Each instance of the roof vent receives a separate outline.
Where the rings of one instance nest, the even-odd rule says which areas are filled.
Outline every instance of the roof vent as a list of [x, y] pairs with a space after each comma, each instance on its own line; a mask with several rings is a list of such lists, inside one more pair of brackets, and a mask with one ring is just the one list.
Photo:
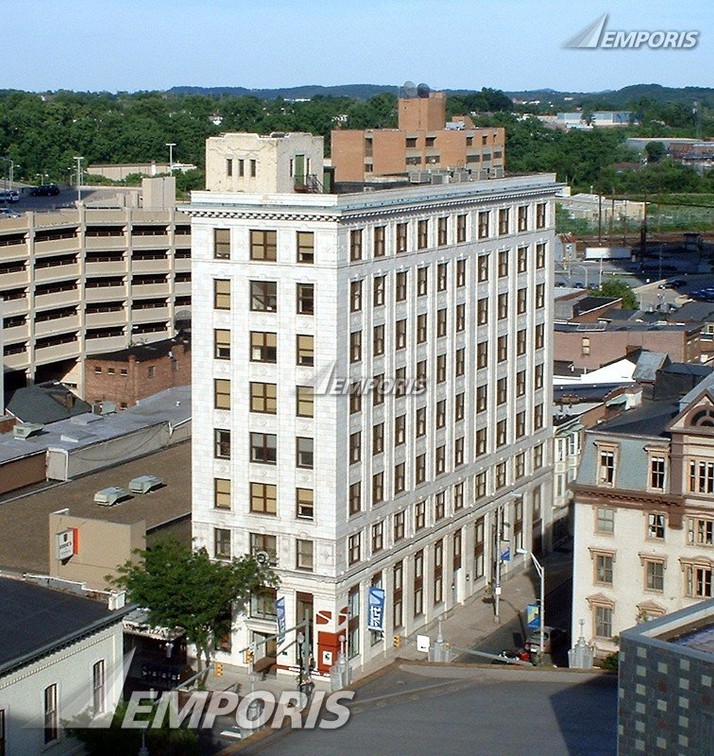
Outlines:
[[32, 436], [38, 435], [43, 430], [44, 426], [41, 424], [26, 422], [16, 424], [13, 428], [13, 435], [15, 439], [26, 439]]

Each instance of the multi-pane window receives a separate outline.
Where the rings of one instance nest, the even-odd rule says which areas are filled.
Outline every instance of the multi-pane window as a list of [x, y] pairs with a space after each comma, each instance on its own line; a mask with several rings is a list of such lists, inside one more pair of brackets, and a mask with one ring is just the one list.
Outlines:
[[350, 339], [349, 350], [350, 356], [350, 362], [353, 363], [360, 362], [362, 358], [362, 331], [350, 332]]
[[488, 321], [488, 316], [489, 302], [488, 298], [480, 298], [477, 302], [477, 325], [485, 325]]
[[446, 411], [446, 398], [438, 401], [436, 405], [435, 416], [435, 421], [436, 429], [440, 429], [445, 427], [447, 414]]
[[499, 489], [507, 485], [507, 472], [506, 461], [496, 464], [494, 471], [495, 483], [495, 487]]
[[375, 226], [373, 233], [373, 253], [374, 257], [381, 257], [385, 255], [385, 250], [386, 226]]
[[546, 203], [538, 203], [536, 206], [536, 229], [541, 229], [545, 228], [546, 224]]
[[407, 251], [407, 223], [396, 223], [396, 254], [402, 253]]
[[314, 439], [309, 437], [296, 437], [296, 467], [303, 469], [312, 469], [314, 465]]
[[297, 263], [311, 264], [314, 263], [314, 232], [297, 231]]
[[273, 261], [277, 261], [277, 232], [274, 230], [250, 230], [250, 260]]
[[381, 521], [372, 525], [371, 549], [372, 553], [376, 553], [382, 550], [384, 546], [384, 521]]
[[277, 414], [277, 384], [256, 382], [250, 382], [250, 411], [258, 413], [273, 414]]
[[373, 328], [373, 356], [379, 356], [384, 354], [385, 344], [385, 329], [384, 325], [378, 325]]
[[543, 387], [544, 367], [542, 363], [535, 366], [534, 371], [534, 389], [539, 389]]
[[214, 429], [214, 456], [218, 459], [230, 459], [231, 451], [231, 437], [230, 430], [224, 429]]
[[514, 475], [515, 479], [521, 479], [525, 474], [526, 467], [525, 466], [525, 452], [521, 452], [516, 454], [514, 458]]
[[231, 483], [230, 479], [214, 478], [214, 507], [218, 509], [230, 509], [231, 505]]
[[447, 244], [448, 234], [448, 217], [438, 217], [437, 232], [437, 240], [438, 246], [444, 246]]
[[372, 505], [383, 503], [384, 499], [384, 472], [377, 472], [372, 477]]
[[277, 537], [274, 535], [268, 535], [261, 533], [250, 533], [250, 554], [254, 556], [262, 552], [267, 555], [268, 563], [272, 565], [277, 565]]
[[438, 475], [443, 474], [446, 470], [446, 445], [441, 445], [436, 448], [435, 453], [435, 474]]
[[517, 250], [517, 273], [524, 273], [527, 271], [528, 253], [528, 247], [519, 247]]
[[435, 494], [434, 509], [434, 520], [438, 521], [444, 518], [445, 514], [445, 507], [446, 495], [443, 491]]
[[647, 538], [652, 539], [663, 540], [665, 537], [665, 530], [666, 520], [664, 514], [654, 513], [648, 513], [647, 518]]
[[57, 684], [53, 684], [44, 689], [44, 732], [43, 737], [45, 745], [56, 741], [59, 737], [59, 716], [58, 693], [58, 688]]
[[475, 438], [475, 452], [476, 456], [480, 456], [486, 453], [487, 449], [487, 428], [481, 428], [476, 431]]
[[437, 291], [444, 291], [447, 289], [448, 279], [448, 263], [439, 263], [437, 267]]
[[462, 347], [456, 350], [455, 355], [455, 377], [463, 376], [465, 371], [465, 348]]
[[314, 366], [314, 336], [310, 335], [298, 334], [296, 337], [296, 364], [302, 366]]
[[612, 554], [599, 553], [595, 553], [594, 558], [594, 582], [603, 585], [613, 585], [613, 570], [614, 558]]
[[415, 414], [415, 436], [418, 438], [424, 436], [426, 433], [426, 407], [421, 407], [416, 409]]
[[250, 612], [251, 617], [275, 622], [277, 618], [275, 604], [277, 596], [276, 588], [262, 588], [251, 592]]
[[508, 317], [508, 293], [502, 293], [498, 295], [497, 304], [497, 311], [498, 319], [502, 320]]
[[426, 382], [427, 378], [427, 360], [425, 359], [423, 360], [419, 360], [416, 365], [416, 379], [420, 382], [423, 387]]
[[217, 409], [229, 410], [231, 405], [231, 383], [229, 379], [214, 379], [214, 408]]
[[544, 444], [542, 443], [533, 448], [533, 469], [536, 470], [540, 469], [543, 465], [544, 453]]
[[527, 307], [527, 289], [522, 288], [517, 291], [517, 314], [525, 314]]
[[362, 310], [362, 280], [359, 280], [350, 282], [350, 312], [357, 312]]
[[544, 412], [543, 403], [536, 405], [533, 410], [533, 431], [539, 430], [543, 427], [544, 421]]
[[266, 332], [250, 332], [250, 358], [252, 362], [277, 363], [277, 334]]
[[214, 279], [214, 309], [226, 310], [230, 310], [231, 304], [231, 284], [230, 280], [224, 279]]
[[415, 460], [415, 483], [418, 485], [422, 483], [426, 480], [426, 454], [422, 453], [417, 456]]
[[298, 314], [310, 315], [314, 315], [315, 294], [314, 292], [314, 284], [297, 283], [296, 286], [296, 310]]
[[396, 274], [395, 296], [396, 302], [406, 301], [407, 297], [407, 271], [401, 271]]
[[598, 454], [598, 481], [600, 485], [613, 485], [615, 477], [615, 451], [610, 449], [600, 448]]
[[687, 596], [698, 598], [712, 598], [713, 594], [713, 579], [714, 569], [711, 564], [705, 565], [690, 564], [685, 566], [685, 575], [686, 583], [685, 588]]
[[426, 501], [423, 501], [415, 503], [414, 508], [414, 522], [415, 532], [420, 530], [424, 528], [426, 524]]
[[534, 335], [534, 339], [535, 349], [543, 348], [544, 344], [544, 324], [541, 323], [535, 326]]
[[394, 565], [393, 570], [393, 591], [392, 595], [393, 617], [393, 626], [395, 629], [401, 627], [403, 623], [403, 562], [401, 561]]
[[505, 235], [509, 233], [509, 208], [499, 209], [498, 216], [498, 235]]
[[666, 458], [661, 455], [651, 455], [649, 459], [649, 484], [651, 489], [662, 491], [664, 490], [665, 482]]
[[417, 343], [422, 343], [426, 342], [428, 334], [427, 325], [428, 317], [427, 313], [422, 313], [417, 316], [417, 322], [416, 337]]
[[457, 260], [456, 273], [456, 284], [457, 288], [462, 288], [466, 286], [466, 260]]
[[612, 534], [614, 531], [615, 510], [604, 507], [598, 507], [596, 511], [595, 530], [599, 533]]
[[486, 472], [482, 471], [475, 476], [474, 496], [477, 500], [485, 497], [487, 488], [486, 487]]
[[217, 559], [231, 559], [231, 532], [229, 529], [219, 528], [214, 528], [214, 557]]
[[423, 585], [424, 563], [424, 552], [421, 550], [414, 555], [414, 590], [413, 594], [414, 612], [415, 617], [419, 616], [423, 614]]
[[457, 467], [464, 463], [464, 437], [459, 437], [454, 440], [454, 466]]
[[428, 291], [428, 267], [422, 267], [417, 269], [417, 296], [423, 296], [427, 295]]
[[403, 510], [394, 514], [393, 523], [393, 538], [395, 543], [401, 540], [405, 537], [405, 524], [406, 514], [405, 510]]
[[526, 387], [526, 375], [525, 370], [521, 370], [516, 373], [516, 396], [519, 397], [525, 395]]
[[362, 229], [354, 229], [350, 231], [350, 261], [357, 261], [362, 259], [362, 238], [363, 234]]
[[517, 213], [517, 228], [519, 232], [526, 231], [528, 226], [528, 206], [519, 206]]
[[[106, 708], [106, 692], [105, 669], [105, 663], [103, 659], [96, 662], [93, 666], [93, 714], [99, 714], [104, 713]], [[0, 731], [0, 745], [2, 734]], [[3, 753], [2, 749], [0, 747], [0, 753]]]
[[645, 559], [645, 584], [647, 590], [661, 592], [664, 588], [664, 562], [660, 560]]
[[714, 545], [714, 520], [697, 518], [690, 521], [690, 525], [689, 542], [702, 546], [710, 546]]
[[433, 580], [434, 596], [434, 603], [439, 605], [443, 600], [443, 539], [441, 539], [434, 544]]
[[477, 412], [482, 412], [487, 409], [488, 393], [488, 388], [487, 384], [482, 384], [477, 387], [476, 392], [476, 408]]
[[258, 433], [250, 432], [250, 461], [254, 463], [275, 465], [277, 460], [277, 436], [274, 434]]
[[314, 417], [314, 391], [312, 386], [296, 386], [296, 415], [299, 417]]
[[250, 281], [250, 309], [253, 311], [264, 311], [273, 312], [277, 311], [277, 283], [274, 281]]
[[467, 222], [467, 218], [466, 214], [460, 214], [456, 216], [457, 226], [457, 237], [456, 241], [459, 243], [466, 241]]
[[505, 418], [500, 420], [496, 424], [496, 444], [497, 448], [505, 445], [507, 441], [507, 422]]
[[357, 482], [350, 485], [349, 490], [349, 514], [352, 515], [361, 511], [361, 482]]
[[437, 356], [436, 365], [436, 383], [442, 383], [446, 381], [447, 363], [446, 354], [442, 354]]
[[489, 257], [487, 253], [478, 257], [477, 264], [477, 279], [479, 283], [488, 282], [488, 277]]
[[700, 460], [690, 460], [689, 465], [689, 491], [695, 493], [700, 493], [709, 494], [714, 493], [714, 461]]
[[373, 280], [373, 305], [375, 307], [384, 305], [385, 301], [386, 276], [382, 275], [383, 276], [375, 276]]
[[508, 356], [508, 337], [505, 333], [504, 335], [497, 337], [497, 360], [499, 363], [507, 360]]
[[489, 211], [482, 211], [478, 213], [478, 239], [484, 239], [488, 237], [489, 233]]
[[453, 498], [454, 510], [457, 511], [463, 508], [464, 504], [464, 484], [465, 483], [461, 482], [454, 485], [453, 492]]
[[373, 425], [372, 434], [372, 455], [381, 454], [384, 450], [384, 422]]
[[396, 321], [395, 328], [395, 346], [397, 350], [406, 348], [407, 344], [407, 319], [400, 319]]
[[485, 573], [485, 561], [484, 557], [485, 545], [485, 519], [481, 517], [474, 523], [474, 578], [477, 579], [483, 577]]
[[361, 558], [361, 533], [359, 532], [348, 537], [348, 564], [351, 565], [358, 563]]
[[536, 284], [535, 293], [535, 305], [536, 309], [540, 309], [544, 307], [545, 299], [545, 284]]
[[275, 515], [277, 511], [277, 485], [264, 483], [250, 482], [250, 512]]
[[465, 394], [461, 392], [456, 394], [454, 404], [454, 421], [457, 422], [463, 420], [465, 413]]
[[349, 397], [349, 410], [350, 414], [355, 414], [361, 412], [362, 406], [362, 395], [360, 391], [360, 383], [353, 383], [350, 388]]
[[406, 487], [406, 467], [404, 461], [395, 465], [394, 470], [394, 495], [398, 495], [404, 491]]
[[361, 459], [361, 451], [362, 447], [361, 438], [361, 432], [358, 431], [349, 435], [349, 460], [351, 464], [358, 463]]
[[527, 343], [527, 338], [526, 329], [520, 329], [517, 331], [516, 348], [516, 352], [518, 356], [520, 356], [526, 353]]
[[611, 606], [597, 605], [594, 608], [594, 636], [602, 638], [611, 638], [613, 633], [613, 610]]
[[508, 276], [509, 258], [509, 253], [506, 249], [498, 253], [497, 263], [498, 267], [497, 271], [498, 273], [498, 277], [501, 278]]
[[231, 355], [230, 344], [230, 331], [226, 329], [214, 329], [214, 359], [229, 360]]
[[455, 329], [457, 333], [465, 330], [466, 320], [466, 307], [465, 303], [461, 303], [456, 306]]
[[418, 249], [425, 249], [428, 245], [428, 219], [423, 219], [418, 221], [417, 246]]
[[313, 553], [314, 549], [313, 542], [309, 540], [297, 539], [296, 542], [296, 568], [300, 570], [311, 571], [314, 569], [314, 560]]
[[395, 417], [394, 426], [394, 446], [400, 446], [406, 442], [406, 415], [402, 414]]
[[214, 230], [214, 258], [219, 259], [230, 259], [231, 244], [230, 239], [230, 229], [216, 228]]
[[525, 410], [517, 412], [515, 420], [515, 435], [517, 439], [524, 437], [526, 432], [526, 415]]

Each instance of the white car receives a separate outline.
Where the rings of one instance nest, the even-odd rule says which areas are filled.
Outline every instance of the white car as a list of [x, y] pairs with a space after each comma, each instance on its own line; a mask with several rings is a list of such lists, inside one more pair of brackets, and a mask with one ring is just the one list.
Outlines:
[[0, 202], [11, 203], [18, 202], [20, 198], [20, 194], [18, 190], [0, 190]]

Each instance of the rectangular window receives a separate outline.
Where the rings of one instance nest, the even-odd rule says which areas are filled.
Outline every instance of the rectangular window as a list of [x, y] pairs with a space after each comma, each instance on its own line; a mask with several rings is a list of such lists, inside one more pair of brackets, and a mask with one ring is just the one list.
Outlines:
[[517, 273], [523, 273], [527, 272], [528, 252], [528, 247], [519, 247], [517, 251]]
[[218, 509], [231, 509], [231, 481], [228, 479], [214, 478], [214, 507]]
[[393, 526], [393, 538], [395, 543], [401, 540], [405, 537], [405, 511], [394, 513]]
[[460, 214], [456, 216], [457, 226], [457, 243], [461, 243], [466, 241], [467, 219], [466, 214]]
[[650, 539], [664, 540], [665, 536], [665, 525], [666, 519], [664, 514], [650, 513], [647, 516], [647, 537]]
[[497, 360], [499, 363], [507, 361], [508, 356], [508, 339], [507, 335], [497, 337]]
[[296, 286], [296, 309], [298, 314], [310, 315], [314, 315], [315, 294], [314, 291], [315, 288], [313, 284], [305, 284], [298, 283]]
[[371, 537], [371, 550], [373, 554], [382, 550], [384, 546], [384, 521], [379, 522], [374, 524], [373, 523]]
[[262, 552], [267, 554], [269, 564], [273, 565], [277, 565], [277, 537], [273, 535], [268, 535], [260, 533], [250, 533], [250, 554], [254, 556]]
[[546, 227], [546, 203], [538, 203], [536, 206], [536, 229], [542, 229]]
[[277, 511], [277, 489], [275, 485], [270, 484], [250, 482], [250, 511], [256, 513], [275, 515]]
[[250, 259], [261, 261], [277, 261], [277, 232], [274, 230], [250, 230]]
[[299, 417], [314, 417], [314, 394], [312, 386], [296, 386], [296, 415]]
[[415, 460], [415, 481], [416, 485], [422, 484], [426, 479], [426, 454], [418, 454]]
[[543, 376], [544, 374], [543, 365], [542, 363], [535, 366], [534, 371], [534, 389], [539, 389], [543, 387]]
[[312, 469], [314, 464], [314, 439], [307, 437], [296, 437], [296, 467], [303, 469]]
[[105, 669], [105, 664], [104, 660], [99, 660], [93, 666], [93, 712], [95, 715], [104, 713], [106, 708], [106, 692]]
[[417, 296], [423, 296], [427, 295], [428, 291], [428, 267], [422, 267], [417, 269]]
[[458, 422], [464, 419], [465, 413], [465, 394], [461, 392], [456, 394], [454, 404], [454, 422]]
[[273, 312], [277, 311], [277, 283], [274, 281], [250, 281], [250, 309], [253, 311], [264, 311]]
[[501, 447], [505, 445], [507, 441], [507, 425], [505, 418], [496, 422], [496, 446], [497, 448]]
[[518, 290], [517, 295], [517, 314], [522, 314], [526, 313], [527, 307], [527, 289], [523, 288]]
[[505, 209], [500, 209], [498, 213], [498, 235], [507, 235], [509, 232], [509, 211], [506, 207]]
[[528, 225], [528, 206], [519, 206], [518, 209], [517, 224], [519, 232], [527, 231]]
[[394, 629], [402, 627], [403, 621], [403, 562], [401, 561], [394, 565], [393, 570], [393, 590], [392, 595], [393, 617], [393, 625]]
[[476, 390], [476, 408], [477, 412], [482, 412], [487, 409], [488, 393], [488, 386], [485, 384], [478, 386]]
[[482, 517], [475, 521], [474, 528], [474, 580], [483, 577], [485, 573], [485, 561], [484, 557], [485, 545], [485, 519]]
[[486, 497], [486, 471], [479, 473], [475, 476], [475, 489], [474, 494], [476, 500]]
[[419, 360], [416, 365], [416, 376], [417, 380], [421, 382], [422, 386], [426, 383], [427, 377], [427, 360], [426, 359], [422, 360]]
[[441, 445], [436, 448], [435, 455], [435, 474], [438, 475], [443, 474], [446, 470], [446, 445]]
[[375, 307], [384, 305], [385, 301], [386, 276], [376, 276], [373, 280], [373, 305]]
[[519, 452], [514, 458], [514, 475], [515, 479], [521, 479], [525, 474], [525, 452]]
[[690, 468], [689, 483], [689, 492], [708, 494], [714, 493], [714, 462], [703, 460], [691, 460], [689, 464]]
[[226, 310], [230, 310], [231, 304], [231, 284], [230, 280], [222, 279], [214, 279], [214, 309]]
[[599, 533], [610, 534], [614, 533], [614, 526], [615, 510], [603, 507], [598, 507], [596, 511], [596, 516], [595, 531]]
[[231, 246], [230, 237], [230, 229], [216, 228], [214, 230], [214, 259], [230, 259]]
[[305, 264], [314, 264], [314, 232], [305, 232], [297, 231], [297, 262]]
[[372, 455], [381, 454], [384, 450], [384, 422], [373, 425], [372, 434]]
[[476, 456], [481, 456], [487, 452], [487, 428], [481, 428], [476, 431], [475, 440], [475, 452]]
[[350, 362], [355, 363], [360, 362], [362, 358], [362, 331], [350, 332], [350, 343], [349, 347], [350, 357]]
[[424, 528], [426, 524], [426, 501], [421, 501], [414, 504], [414, 517], [415, 531], [418, 531]]
[[426, 407], [421, 407], [416, 409], [415, 414], [415, 434], [416, 438], [423, 437], [426, 433]]
[[464, 437], [454, 439], [454, 467], [458, 467], [464, 463]]
[[434, 604], [440, 604], [443, 600], [443, 538], [434, 544], [433, 582], [434, 592]]
[[442, 354], [437, 356], [436, 367], [436, 380], [437, 384], [445, 382], [446, 380], [447, 365], [446, 354]]
[[662, 592], [664, 588], [664, 564], [662, 561], [650, 560], [645, 560], [645, 583], [647, 590], [653, 591]]
[[230, 331], [226, 329], [214, 329], [214, 359], [229, 360], [230, 358]]
[[427, 329], [427, 320], [428, 318], [427, 313], [422, 313], [417, 316], [417, 326], [416, 337], [417, 343], [422, 343], [426, 342], [428, 334]]
[[526, 329], [519, 329], [517, 332], [516, 348], [516, 352], [518, 356], [524, 355], [526, 352], [527, 346]]
[[349, 514], [353, 515], [361, 511], [361, 482], [357, 482], [350, 485], [349, 490]]
[[489, 301], [488, 298], [480, 298], [477, 302], [477, 325], [483, 325], [487, 324], [488, 320]]
[[438, 246], [443, 246], [447, 245], [448, 233], [448, 217], [439, 217], [438, 220], [437, 237], [438, 235]]
[[521, 370], [516, 373], [516, 396], [520, 397], [525, 395], [526, 387], [526, 375], [525, 370]]
[[214, 379], [214, 408], [216, 409], [229, 410], [231, 405], [231, 382], [227, 379]]
[[407, 297], [407, 271], [397, 272], [396, 277], [395, 298], [397, 302], [406, 301]]
[[310, 335], [296, 335], [296, 364], [302, 366], [314, 366], [314, 336]]
[[498, 277], [501, 278], [508, 276], [509, 260], [509, 252], [505, 250], [498, 253]]
[[515, 423], [515, 435], [517, 439], [523, 438], [526, 433], [526, 415], [525, 411], [521, 411], [516, 414]]
[[702, 546], [710, 546], [714, 545], [714, 520], [706, 519], [693, 519], [691, 522], [689, 536], [689, 542]]
[[401, 319], [396, 321], [395, 330], [395, 346], [397, 350], [405, 349], [407, 345], [407, 319]]
[[402, 414], [395, 417], [394, 428], [394, 445], [397, 446], [403, 445], [406, 441], [406, 415]]
[[544, 417], [543, 404], [539, 404], [534, 407], [533, 412], [533, 430], [535, 431], [539, 430], [543, 427], [544, 421]]
[[418, 220], [418, 229], [417, 248], [421, 250], [427, 248], [428, 244], [428, 219]]
[[375, 226], [373, 232], [373, 254], [375, 258], [385, 256], [385, 250], [386, 226]]
[[361, 534], [359, 532], [348, 537], [348, 564], [351, 565], [358, 563], [361, 557]]
[[545, 284], [537, 284], [535, 291], [535, 305], [536, 309], [541, 309], [544, 307], [545, 299]]
[[477, 264], [477, 279], [479, 283], [483, 283], [488, 281], [489, 255], [485, 254], [478, 257]]
[[598, 456], [598, 481], [600, 485], [604, 485], [613, 486], [615, 477], [615, 454], [613, 450], [605, 449], [600, 448]]
[[394, 472], [394, 495], [398, 495], [404, 491], [406, 487], [406, 474], [405, 463], [403, 462], [395, 465]]
[[250, 411], [258, 413], [273, 414], [277, 414], [277, 384], [250, 382]]
[[396, 254], [402, 253], [407, 251], [407, 223], [396, 223]]
[[456, 350], [455, 355], [455, 376], [458, 377], [463, 376], [465, 372], [465, 348], [462, 347]]
[[502, 462], [495, 466], [495, 486], [497, 490], [507, 485], [507, 473], [506, 462]]
[[596, 553], [594, 562], [595, 568], [594, 582], [597, 584], [606, 585], [613, 585], [613, 564], [614, 560], [612, 554], [604, 554]]
[[378, 325], [373, 328], [373, 356], [380, 356], [384, 354], [385, 344], [385, 330], [384, 325]]
[[349, 456], [350, 464], [358, 463], [361, 459], [361, 450], [362, 446], [361, 441], [361, 432], [357, 430], [357, 432], [350, 434], [349, 443]]
[[350, 261], [358, 261], [362, 259], [362, 238], [363, 234], [362, 229], [354, 229], [350, 231]]
[[218, 528], [214, 528], [214, 555], [216, 559], [231, 559], [231, 531], [228, 529]]
[[218, 459], [230, 459], [231, 453], [231, 439], [230, 430], [220, 429], [214, 429], [214, 456]]
[[498, 319], [501, 320], [508, 318], [508, 293], [503, 293], [498, 295], [497, 304], [497, 311]]
[[255, 433], [250, 433], [250, 461], [254, 463], [263, 464], [275, 465], [277, 460], [277, 437], [275, 434]]
[[456, 263], [457, 264], [456, 271], [456, 284], [457, 288], [462, 288], [466, 286], [466, 260], [457, 260]]
[[256, 177], [257, 173], [257, 161], [254, 159], [250, 159], [250, 176], [252, 177]]
[[448, 312], [446, 308], [442, 308], [437, 311], [437, 325], [436, 332], [437, 338], [445, 337], [447, 333], [447, 324]]
[[252, 592], [250, 604], [250, 617], [275, 622], [277, 618], [275, 603], [277, 596], [276, 590], [272, 588], [262, 588]]
[[443, 491], [435, 494], [434, 511], [434, 518], [435, 522], [440, 520], [444, 518], [445, 514], [445, 505], [446, 495]]
[[358, 312], [362, 310], [362, 280], [350, 282], [350, 312]]
[[545, 267], [546, 257], [546, 243], [540, 243], [536, 245], [536, 268], [541, 269]]
[[362, 411], [362, 395], [360, 391], [360, 382], [351, 384], [349, 396], [349, 408], [350, 414], [356, 414]]
[[309, 540], [296, 539], [296, 568], [300, 570], [309, 571], [313, 571], [314, 567], [313, 552], [313, 542]]
[[49, 744], [59, 739], [59, 720], [58, 689], [57, 684], [53, 684], [44, 689], [44, 743]]
[[378, 472], [373, 475], [372, 480], [372, 504], [374, 505], [382, 503], [384, 499], [384, 476], [383, 472]]
[[613, 612], [611, 607], [598, 605], [594, 607], [594, 636], [602, 638], [611, 638], [613, 632], [612, 628]]
[[666, 460], [664, 456], [656, 455], [651, 455], [649, 461], [650, 465], [649, 474], [649, 478], [650, 488], [655, 490], [662, 491], [664, 490], [665, 482], [665, 470]]
[[251, 347], [250, 352], [250, 361], [255, 362], [268, 363], [273, 364], [277, 362], [277, 334], [266, 332], [250, 332]]
[[478, 239], [483, 239], [488, 238], [489, 234], [489, 211], [482, 211], [478, 213]]
[[457, 333], [465, 331], [466, 321], [466, 305], [463, 303], [457, 305], [456, 310], [455, 325], [455, 329]]

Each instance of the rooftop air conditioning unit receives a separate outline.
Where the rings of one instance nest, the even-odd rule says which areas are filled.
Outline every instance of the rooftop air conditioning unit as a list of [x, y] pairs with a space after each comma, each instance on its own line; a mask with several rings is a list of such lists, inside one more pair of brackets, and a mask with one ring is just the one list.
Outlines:
[[26, 439], [32, 436], [37, 435], [43, 430], [44, 426], [41, 424], [27, 422], [23, 422], [15, 425], [13, 429], [13, 435], [15, 439]]
[[94, 496], [94, 502], [102, 506], [113, 506], [123, 499], [129, 498], [133, 495], [127, 490], [117, 486], [111, 486], [97, 491]]
[[136, 494], [145, 494], [164, 485], [163, 479], [159, 477], [151, 475], [143, 475], [132, 479], [129, 483], [129, 492]]

